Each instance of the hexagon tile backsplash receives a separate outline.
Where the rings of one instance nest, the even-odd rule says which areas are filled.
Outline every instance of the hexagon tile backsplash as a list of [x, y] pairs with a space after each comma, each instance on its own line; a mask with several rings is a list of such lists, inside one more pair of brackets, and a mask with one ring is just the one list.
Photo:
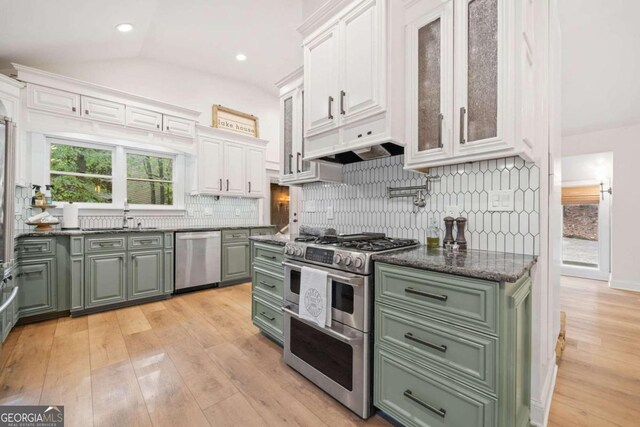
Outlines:
[[[185, 213], [176, 215], [149, 215], [143, 216], [132, 214], [133, 219], [129, 223], [131, 228], [140, 223], [145, 227], [179, 227], [202, 226], [246, 226], [259, 224], [258, 199], [221, 197], [217, 201], [213, 196], [185, 194]], [[34, 215], [36, 211], [30, 209], [31, 192], [28, 188], [16, 187], [16, 208], [15, 223], [16, 229], [21, 230], [32, 228], [25, 224], [28, 217]], [[120, 227], [122, 223], [122, 213], [117, 213], [110, 215], [79, 215], [80, 228], [97, 228]]]
[[[461, 216], [468, 218], [466, 237], [470, 248], [514, 253], [539, 254], [539, 192], [540, 174], [538, 166], [515, 157], [431, 168], [430, 175], [440, 176], [440, 180], [432, 182], [432, 189], [424, 208], [414, 208], [411, 198], [388, 199], [387, 187], [415, 186], [425, 183], [424, 175], [403, 169], [403, 155], [346, 165], [343, 170], [344, 182], [339, 184], [329, 183], [313, 183], [304, 185], [301, 223], [310, 226], [336, 228], [340, 233], [383, 232], [392, 237], [417, 239], [425, 243], [427, 229], [432, 217], [436, 218], [442, 229], [444, 228], [445, 207], [459, 206]], [[514, 212], [488, 212], [488, 190], [514, 190]], [[333, 220], [327, 220], [327, 210], [333, 207]]]

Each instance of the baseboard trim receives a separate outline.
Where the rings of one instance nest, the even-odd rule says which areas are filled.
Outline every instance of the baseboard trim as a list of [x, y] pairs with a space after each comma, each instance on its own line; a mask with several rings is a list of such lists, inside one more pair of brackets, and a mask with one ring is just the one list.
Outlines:
[[551, 404], [557, 376], [558, 367], [554, 362], [553, 366], [553, 370], [552, 374], [547, 376], [547, 380], [541, 397], [545, 400], [531, 399], [531, 410], [530, 425], [538, 427], [543, 427], [547, 426], [550, 412]]
[[617, 280], [610, 280], [609, 283], [609, 287], [615, 289], [633, 291], [640, 292], [640, 282], [631, 281]]

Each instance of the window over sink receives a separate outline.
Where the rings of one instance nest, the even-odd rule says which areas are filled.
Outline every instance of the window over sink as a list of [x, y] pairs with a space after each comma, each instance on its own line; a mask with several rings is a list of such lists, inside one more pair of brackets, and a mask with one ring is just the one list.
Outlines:
[[52, 138], [48, 138], [47, 143], [48, 163], [48, 182], [52, 184], [52, 194], [54, 203], [59, 206], [68, 202], [79, 203], [83, 209], [122, 209], [126, 200], [133, 209], [168, 210], [183, 209], [184, 196], [181, 192], [182, 187], [176, 177], [184, 173], [184, 162], [180, 154], [158, 152], [143, 150], [134, 147]]

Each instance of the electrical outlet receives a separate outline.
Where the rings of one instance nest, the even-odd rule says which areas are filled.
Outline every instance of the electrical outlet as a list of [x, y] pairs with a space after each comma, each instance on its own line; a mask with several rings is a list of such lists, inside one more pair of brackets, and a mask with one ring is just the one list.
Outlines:
[[445, 209], [445, 217], [448, 216], [455, 218], [458, 218], [460, 215], [460, 207], [456, 205], [452, 205], [450, 206], [446, 206]]
[[212, 216], [213, 214], [213, 209], [211, 208], [205, 208], [204, 212], [206, 216]]
[[330, 207], [327, 207], [327, 213], [326, 211], [327, 216], [327, 220], [333, 220], [334, 218], [334, 210], [332, 206], [328, 206]]
[[240, 211], [241, 210], [237, 209], [235, 211], [235, 216], [240, 216]]
[[514, 211], [514, 190], [495, 190], [488, 192], [488, 210], [491, 212], [510, 212]]

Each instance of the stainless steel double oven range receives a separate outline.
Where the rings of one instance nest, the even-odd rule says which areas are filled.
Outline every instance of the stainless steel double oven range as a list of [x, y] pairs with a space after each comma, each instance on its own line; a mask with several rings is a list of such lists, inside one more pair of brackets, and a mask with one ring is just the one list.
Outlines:
[[[285, 288], [284, 361], [365, 420], [372, 414], [371, 391], [372, 372], [371, 359], [373, 339], [373, 254], [418, 245], [416, 240], [386, 238], [384, 234], [364, 233], [356, 235], [336, 235], [317, 237], [302, 237], [286, 245], [284, 252]], [[301, 268], [307, 266], [326, 271], [331, 289], [332, 321], [330, 327], [321, 328], [300, 318], [298, 314], [300, 295]]]

